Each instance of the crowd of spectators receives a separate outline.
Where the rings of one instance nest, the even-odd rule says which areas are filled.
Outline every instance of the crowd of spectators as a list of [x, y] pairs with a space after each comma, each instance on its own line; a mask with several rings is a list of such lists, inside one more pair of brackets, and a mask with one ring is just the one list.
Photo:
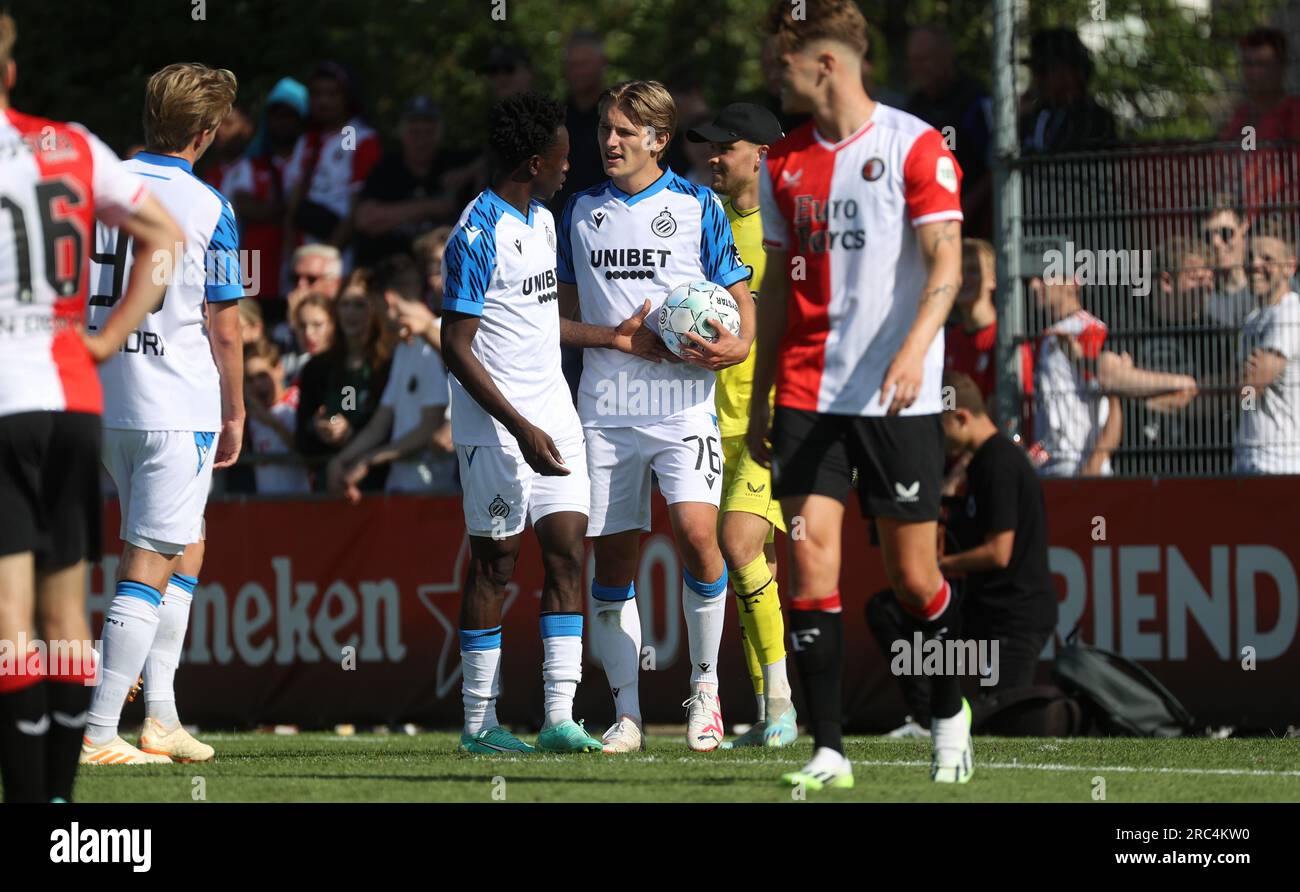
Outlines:
[[[229, 489], [263, 493], [418, 491], [454, 487], [444, 368], [437, 340], [442, 251], [461, 208], [488, 180], [484, 153], [447, 149], [442, 113], [434, 98], [418, 94], [405, 103], [390, 147], [367, 119], [364, 100], [347, 65], [324, 61], [301, 83], [287, 76], [274, 85], [253, 114], [236, 107], [222, 127], [201, 174], [231, 200], [241, 227], [241, 247], [254, 262], [255, 298], [243, 302], [250, 466], [230, 478]], [[1021, 443], [1042, 475], [1174, 472], [1300, 472], [1299, 298], [1291, 286], [1295, 263], [1294, 228], [1258, 222], [1237, 191], [1208, 201], [1193, 237], [1170, 237], [1154, 247], [1154, 287], [1109, 327], [1083, 282], [1025, 278], [1027, 329], [1018, 339], [1015, 364], [998, 360], [997, 253], [993, 243], [993, 107], [985, 85], [960, 67], [950, 33], [925, 25], [909, 32], [899, 90], [876, 82], [872, 51], [862, 59], [862, 76], [872, 96], [915, 114], [945, 134], [963, 169], [964, 279], [947, 334], [947, 369], [970, 376], [995, 416], [999, 378], [1014, 367], [1021, 401]], [[1025, 63], [1033, 78], [1020, 100], [1018, 134], [1022, 156], [1102, 150], [1117, 144], [1116, 118], [1092, 95], [1093, 60], [1075, 30], [1054, 27], [1033, 34]], [[564, 71], [570, 171], [551, 208], [558, 215], [568, 197], [604, 179], [597, 144], [597, 98], [610, 80], [602, 35], [578, 30], [564, 45]], [[1244, 99], [1219, 134], [1229, 140], [1254, 125], [1260, 139], [1300, 140], [1300, 101], [1285, 92], [1286, 41], [1278, 31], [1256, 28], [1240, 44]], [[480, 66], [495, 99], [534, 88], [534, 68], [525, 49], [495, 46]], [[681, 131], [712, 117], [710, 102], [698, 80], [686, 72], [666, 78], [679, 110]], [[688, 140], [674, 140], [666, 164], [696, 182], [709, 182], [707, 156]], [[776, 58], [766, 45], [760, 59], [773, 106], [788, 132], [800, 119], [779, 113]], [[565, 351], [565, 374], [575, 386], [582, 356]]]

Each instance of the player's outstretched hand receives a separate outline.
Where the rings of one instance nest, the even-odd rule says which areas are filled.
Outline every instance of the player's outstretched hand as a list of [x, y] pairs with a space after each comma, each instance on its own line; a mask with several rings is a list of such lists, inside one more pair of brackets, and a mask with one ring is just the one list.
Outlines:
[[759, 465], [765, 468], [771, 468], [770, 426], [771, 428], [770, 408], [765, 401], [754, 401], [751, 406], [749, 427], [747, 431], [745, 441], [750, 454]]
[[710, 317], [708, 321], [718, 334], [717, 341], [711, 343], [692, 331], [685, 332], [685, 337], [692, 346], [684, 346], [682, 357], [686, 363], [711, 371], [717, 371], [743, 362], [749, 356], [749, 349], [743, 340], [734, 334], [715, 317]]
[[656, 363], [662, 361], [679, 362], [679, 358], [671, 352], [659, 337], [644, 321], [651, 309], [651, 301], [647, 298], [640, 309], [616, 327], [614, 347], [619, 350]]
[[[879, 403], [884, 406], [888, 400], [888, 415], [895, 415], [912, 405], [919, 395], [922, 383], [924, 367], [924, 353], [913, 355], [901, 351], [892, 361], [882, 382]], [[888, 399], [892, 389], [892, 399]]]
[[527, 464], [535, 471], [544, 476], [568, 476], [571, 472], [564, 464], [563, 458], [553, 441], [547, 433], [535, 425], [528, 424], [516, 437]]
[[244, 426], [243, 418], [237, 421], [233, 420], [223, 422], [221, 430], [219, 434], [214, 465], [214, 470], [220, 470], [234, 465], [238, 459], [241, 451]]

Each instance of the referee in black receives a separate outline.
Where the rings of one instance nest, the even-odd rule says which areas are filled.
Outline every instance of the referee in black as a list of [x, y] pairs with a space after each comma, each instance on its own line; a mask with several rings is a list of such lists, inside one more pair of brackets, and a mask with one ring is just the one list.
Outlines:
[[[948, 540], [958, 548], [940, 557], [940, 568], [946, 578], [961, 580], [962, 639], [998, 641], [997, 683], [979, 687], [981, 697], [1033, 684], [1039, 656], [1057, 624], [1057, 600], [1050, 578], [1045, 504], [1040, 481], [1023, 450], [1000, 432], [988, 415], [978, 385], [966, 374], [947, 372], [943, 378], [945, 411], [941, 417], [950, 461], [969, 455], [964, 496], [955, 500], [948, 517]], [[889, 654], [894, 640], [911, 640], [913, 628], [891, 591], [876, 595], [867, 605], [867, 620], [883, 652]], [[928, 677], [899, 677], [913, 719], [923, 728], [928, 726]]]

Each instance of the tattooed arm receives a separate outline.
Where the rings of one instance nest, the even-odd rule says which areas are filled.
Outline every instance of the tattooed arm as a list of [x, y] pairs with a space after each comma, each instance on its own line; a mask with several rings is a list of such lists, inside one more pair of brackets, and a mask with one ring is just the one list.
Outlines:
[[921, 390], [925, 355], [933, 339], [946, 323], [962, 279], [961, 229], [959, 221], [948, 220], [924, 224], [916, 228], [928, 278], [919, 299], [917, 316], [902, 346], [890, 366], [882, 383], [880, 401], [882, 405], [889, 401], [889, 414], [897, 414], [915, 401]]

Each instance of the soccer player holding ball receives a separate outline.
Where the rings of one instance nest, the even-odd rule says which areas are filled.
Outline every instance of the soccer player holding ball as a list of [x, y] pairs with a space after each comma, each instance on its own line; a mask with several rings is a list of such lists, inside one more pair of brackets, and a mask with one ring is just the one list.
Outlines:
[[[556, 281], [556, 227], [543, 202], [561, 188], [568, 168], [569, 141], [561, 105], [531, 92], [505, 99], [492, 109], [489, 142], [494, 170], [492, 184], [466, 207], [444, 250], [442, 348], [452, 379], [452, 436], [459, 462], [472, 559], [461, 606], [460, 633], [465, 723], [459, 749], [472, 753], [517, 752], [599, 752], [602, 744], [572, 719], [573, 700], [581, 677], [583, 617], [581, 574], [590, 495], [583, 432], [562, 375]], [[534, 747], [516, 738], [496, 721], [495, 702], [499, 692], [503, 602], [518, 556], [526, 520], [531, 520], [540, 545], [545, 572], [540, 618], [546, 722]]]
[[[723, 486], [723, 460], [714, 397], [716, 371], [745, 361], [753, 339], [755, 312], [746, 282], [750, 271], [740, 262], [723, 207], [710, 189], [694, 185], [658, 164], [677, 126], [675, 105], [668, 91], [655, 81], [631, 81], [610, 88], [600, 97], [598, 137], [607, 181], [570, 198], [563, 213], [559, 235], [558, 268], [562, 340], [586, 349], [577, 406], [587, 439], [587, 463], [592, 485], [588, 536], [594, 537], [595, 578], [592, 584], [592, 640], [615, 698], [616, 720], [603, 737], [605, 753], [620, 753], [644, 749], [637, 683], [642, 660], [640, 622], [634, 588], [642, 532], [650, 530], [652, 470], [666, 499], [682, 566], [682, 595], [691, 664], [691, 692], [687, 702], [687, 744], [696, 751], [716, 750], [725, 737], [717, 688], [717, 667], [728, 578], [717, 535], [718, 507]], [[739, 337], [719, 325], [716, 342], [690, 334], [680, 362], [645, 322], [647, 313], [678, 285], [705, 280], [727, 290], [742, 316]]]
[[[759, 309], [758, 349], [747, 441], [754, 458], [772, 465], [774, 485], [788, 523], [801, 518], [805, 536], [792, 538], [791, 642], [800, 670], [815, 748], [811, 762], [783, 779], [812, 789], [853, 786], [853, 775], [842, 745], [843, 626], [839, 592], [840, 546], [844, 505], [856, 466], [861, 509], [876, 521], [885, 569], [895, 593], [929, 639], [959, 637], [960, 617], [948, 583], [938, 569], [936, 536], [944, 451], [942, 423], [943, 328], [961, 281], [960, 170], [939, 133], [919, 119], [870, 99], [861, 83], [861, 60], [867, 47], [866, 23], [853, 0], [810, 0], [797, 10], [783, 0], [772, 5], [767, 29], [775, 41], [784, 111], [811, 113], [810, 119], [770, 151], [760, 175], [760, 200], [768, 262]], [[963, 783], [971, 777], [970, 713], [954, 674], [932, 679], [932, 780]], [[765, 398], [776, 381], [775, 409]]]
[[[744, 438], [748, 425], [754, 366], [753, 351], [744, 362], [718, 372], [716, 401], [724, 462], [720, 539], [741, 622], [743, 652], [757, 699], [758, 720], [743, 736], [723, 746], [789, 746], [797, 737], [796, 717], [787, 675], [783, 620], [776, 576], [775, 528], [786, 529], [779, 502], [772, 495], [770, 470], [758, 464], [749, 454]], [[736, 103], [723, 108], [714, 121], [686, 132], [689, 140], [711, 144], [712, 188], [721, 195], [740, 258], [751, 268], [751, 295], [758, 301], [757, 287], [764, 276], [766, 255], [763, 247], [759, 200], [759, 174], [770, 146], [784, 137], [778, 119], [768, 110], [756, 104]]]

